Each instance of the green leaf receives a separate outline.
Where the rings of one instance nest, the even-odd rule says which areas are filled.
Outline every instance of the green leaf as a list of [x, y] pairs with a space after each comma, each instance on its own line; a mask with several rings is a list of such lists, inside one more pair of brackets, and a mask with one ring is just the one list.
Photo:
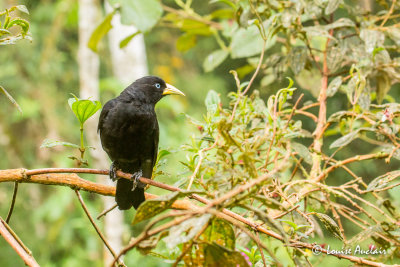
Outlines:
[[11, 32], [5, 29], [0, 29], [0, 36], [8, 34], [11, 34]]
[[376, 190], [377, 189], [385, 188], [389, 183], [400, 176], [400, 171], [391, 171], [393, 172], [384, 173], [386, 174], [380, 176], [376, 178], [372, 181], [369, 184], [366, 190], [367, 192]]
[[384, 45], [383, 44], [385, 39], [384, 33], [380, 31], [376, 30], [362, 28], [360, 32], [360, 37], [365, 43], [366, 52], [371, 53], [374, 51], [375, 47], [379, 47]]
[[205, 99], [205, 104], [208, 112], [213, 115], [217, 112], [218, 108], [218, 104], [219, 105], [221, 101], [218, 93], [213, 90], [210, 90], [207, 95]]
[[121, 41], [119, 45], [120, 48], [123, 48], [128, 45], [131, 40], [137, 35], [141, 33], [141, 31], [136, 31], [136, 32], [128, 36]]
[[373, 128], [362, 127], [347, 134], [334, 141], [330, 146], [329, 148], [332, 149], [332, 148], [341, 147], [346, 145], [353, 141], [353, 140], [357, 138], [359, 132], [362, 131], [370, 131], [374, 132], [376, 130]]
[[212, 4], [213, 3], [217, 3], [219, 2], [224, 3], [235, 9], [236, 9], [236, 5], [230, 1], [228, 0], [212, 0], [208, 3]]
[[319, 213], [315, 213], [315, 214], [319, 220], [323, 223], [327, 230], [331, 233], [337, 238], [343, 241], [343, 237], [341, 231], [340, 233], [340, 229], [336, 223], [332, 218], [325, 214]]
[[139, 0], [121, 0], [121, 22], [128, 25], [133, 24], [142, 32], [146, 32], [150, 30], [158, 21], [161, 17], [163, 10], [161, 5], [159, 1], [155, 0], [145, 0], [147, 1]]
[[228, 57], [229, 53], [227, 50], [220, 49], [213, 52], [206, 57], [203, 63], [203, 67], [205, 72], [208, 72], [213, 70], [217, 67]]
[[45, 139], [40, 147], [41, 148], [49, 148], [57, 146], [63, 146], [77, 148], [79, 149], [80, 147], [79, 145], [67, 142], [61, 141], [52, 140], [48, 139]]
[[301, 47], [293, 47], [289, 55], [289, 64], [295, 75], [297, 75], [304, 69], [307, 59], [308, 55], [307, 48], [305, 47], [299, 46]]
[[183, 22], [179, 22], [179, 23], [177, 26], [181, 28], [181, 30], [188, 33], [188, 34], [192, 34], [199, 35], [208, 36], [212, 34], [212, 32], [209, 25], [199, 21], [191, 19], [184, 19]]
[[378, 104], [381, 104], [385, 96], [390, 89], [391, 86], [390, 79], [387, 73], [382, 71], [379, 71], [377, 75], [377, 79], [376, 98]]
[[101, 24], [97, 26], [97, 27], [93, 32], [89, 40], [88, 45], [88, 46], [92, 51], [97, 52], [98, 50], [98, 45], [100, 41], [109, 31], [112, 27], [111, 22], [113, 17], [115, 13], [115, 11], [113, 11], [105, 17]]
[[17, 5], [16, 8], [20, 11], [26, 14], [29, 14], [29, 12], [25, 5]]
[[76, 117], [77, 117], [81, 125], [82, 126], [86, 120], [96, 113], [101, 107], [101, 103], [98, 101], [85, 100], [81, 100], [76, 98], [70, 98], [68, 101], [69, 104]]
[[358, 131], [353, 131], [343, 136], [336, 140], [331, 144], [329, 148], [331, 149], [333, 148], [342, 147], [348, 144], [354, 140], [357, 136], [358, 135]]
[[158, 235], [154, 236], [152, 236], [138, 243], [136, 247], [141, 253], [146, 255], [151, 253], [152, 250], [156, 248], [160, 240], [167, 235], [167, 232], [162, 232]]
[[171, 152], [167, 150], [163, 149], [159, 151], [157, 157], [157, 162], [160, 160], [164, 157], [170, 154], [171, 154]]
[[1, 86], [0, 85], [0, 89], [3, 93], [9, 100], [20, 112], [21, 113], [22, 113], [22, 109], [21, 108], [12, 96]]
[[335, 95], [342, 83], [342, 77], [340, 76], [336, 76], [329, 84], [327, 90], [327, 97], [331, 97]]
[[298, 153], [299, 154], [301, 158], [303, 158], [305, 162], [311, 165], [312, 163], [312, 156], [308, 148], [302, 144], [296, 142], [292, 142], [291, 145], [294, 151]]
[[225, 221], [217, 218], [216, 218], [214, 219], [213, 219], [211, 224], [206, 230], [203, 235], [206, 241], [210, 243], [214, 242], [219, 245], [227, 248], [233, 250], [235, 249], [235, 234], [233, 229], [231, 225]]
[[185, 243], [193, 239], [198, 232], [202, 230], [205, 225], [207, 224], [211, 217], [211, 214], [205, 214], [198, 217], [194, 217], [187, 220], [178, 225], [171, 227], [169, 231], [169, 235], [164, 240], [166, 244], [169, 249], [175, 248], [178, 244]]
[[176, 43], [176, 46], [179, 51], [184, 52], [188, 51], [189, 50], [195, 46], [197, 40], [196, 35], [188, 33], [185, 33], [179, 37]]
[[342, 2], [342, 0], [329, 0], [328, 3], [328, 4], [325, 9], [325, 15], [328, 15], [334, 12], [339, 6]]
[[210, 266], [214, 267], [223, 266], [241, 266], [239, 267], [249, 266], [247, 262], [243, 256], [240, 252], [228, 249], [215, 243], [210, 244], [205, 244], [204, 251], [204, 258], [205, 266]]
[[355, 27], [355, 24], [351, 19], [347, 18], [341, 18], [337, 20], [330, 24], [322, 26], [327, 30], [329, 30], [337, 28], [346, 27]]
[[171, 206], [178, 197], [182, 195], [182, 193], [177, 191], [167, 195], [161, 196], [155, 199], [151, 199], [147, 200], [140, 205], [136, 212], [134, 220], [133, 220], [132, 224], [136, 224], [143, 221], [151, 218], [170, 208]]
[[[232, 37], [231, 48], [231, 54], [232, 58], [238, 58], [249, 57], [254, 56], [260, 54], [262, 50], [263, 40], [259, 31], [258, 27], [255, 25], [250, 25], [247, 29], [241, 28], [234, 33]], [[268, 45], [267, 43], [266, 50], [273, 45], [275, 41], [274, 37], [273, 39], [269, 40]], [[269, 24], [267, 25], [266, 29], [269, 28]]]

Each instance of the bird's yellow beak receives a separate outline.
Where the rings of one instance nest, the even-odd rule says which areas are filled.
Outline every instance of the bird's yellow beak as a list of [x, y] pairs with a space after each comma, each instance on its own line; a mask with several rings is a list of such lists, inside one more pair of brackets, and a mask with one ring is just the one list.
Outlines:
[[166, 82], [167, 87], [164, 90], [162, 94], [163, 95], [168, 95], [173, 94], [185, 96], [185, 94], [181, 91], [179, 90], [175, 87], [167, 83]]

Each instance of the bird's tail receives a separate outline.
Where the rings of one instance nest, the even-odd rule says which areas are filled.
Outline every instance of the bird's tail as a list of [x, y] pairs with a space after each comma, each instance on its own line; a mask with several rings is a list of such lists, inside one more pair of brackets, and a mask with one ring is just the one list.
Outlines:
[[145, 201], [144, 188], [141, 188], [137, 187], [132, 191], [133, 186], [133, 182], [129, 180], [125, 179], [119, 179], [117, 182], [115, 199], [120, 210], [125, 210], [129, 209], [133, 206], [136, 210], [138, 208], [141, 203]]

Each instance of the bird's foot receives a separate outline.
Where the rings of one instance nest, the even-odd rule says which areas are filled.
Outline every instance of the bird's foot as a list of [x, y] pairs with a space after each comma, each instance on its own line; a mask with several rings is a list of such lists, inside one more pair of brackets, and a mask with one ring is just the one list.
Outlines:
[[111, 179], [111, 180], [115, 182], [118, 178], [116, 172], [117, 172], [117, 168], [115, 167], [114, 162], [113, 162], [110, 167], [109, 174], [109, 175]]
[[131, 179], [133, 182], [133, 186], [132, 191], [133, 191], [137, 188], [135, 187], [143, 188], [147, 185], [141, 182], [140, 183], [140, 179], [142, 176], [143, 175], [142, 170], [140, 170], [132, 174]]

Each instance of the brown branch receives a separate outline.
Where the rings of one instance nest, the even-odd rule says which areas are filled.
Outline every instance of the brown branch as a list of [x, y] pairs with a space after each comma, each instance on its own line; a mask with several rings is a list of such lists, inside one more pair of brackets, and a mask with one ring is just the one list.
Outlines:
[[376, 159], [385, 158], [389, 155], [386, 153], [385, 153], [379, 152], [381, 153], [363, 155], [359, 155], [346, 159], [342, 161], [339, 161], [335, 164], [324, 170], [314, 181], [319, 182], [324, 178], [331, 172], [336, 169], [345, 165], [353, 162], [366, 160], [371, 159]]
[[[327, 102], [326, 104], [328, 83], [329, 71], [327, 60], [327, 52], [329, 44], [331, 38], [328, 38], [326, 42], [325, 49], [323, 55], [323, 66], [321, 74], [322, 74], [321, 85], [320, 91], [318, 99], [319, 105], [319, 110], [317, 124], [316, 128], [313, 134], [314, 139], [313, 146], [314, 152], [312, 156], [312, 162], [311, 177], [313, 178], [320, 174], [321, 170], [321, 160], [319, 155], [322, 150], [323, 141], [322, 137], [325, 130], [327, 109]], [[333, 34], [333, 29], [329, 33], [331, 37]], [[333, 16], [331, 14], [331, 20], [333, 20]]]
[[8, 224], [11, 218], [13, 211], [15, 203], [18, 190], [18, 184], [20, 183], [16, 182], [14, 184], [14, 188], [12, 200], [8, 214], [6, 219], [6, 223]]
[[17, 253], [25, 263], [27, 266], [34, 267], [39, 267], [39, 265], [36, 261], [32, 255], [31, 251], [26, 247], [18, 237], [12, 230], [4, 220], [0, 217], [0, 234], [9, 244]]
[[396, 2], [396, 0], [392, 0], [392, 3], [388, 13], [387, 14], [381, 24], [380, 27], [383, 27], [384, 25], [387, 21], [392, 13], [393, 13]]
[[[67, 172], [86, 173], [103, 174], [107, 175], [109, 170], [84, 169], [74, 168], [70, 169], [66, 168], [60, 169], [44, 169], [32, 170], [20, 169], [0, 170], [0, 182], [12, 182], [35, 183], [50, 185], [56, 185], [67, 186], [75, 190], [82, 190], [103, 195], [111, 196], [115, 196], [115, 187], [100, 184], [85, 180], [74, 174], [60, 174]], [[230, 196], [234, 196], [263, 181], [277, 173], [271, 170], [271, 172], [252, 180], [248, 183], [232, 190], [225, 195], [218, 199], [211, 201], [195, 194], [191, 195], [192, 198], [209, 205], [205, 207], [209, 213], [215, 213], [210, 207], [218, 204], [226, 200]], [[279, 240], [284, 241], [283, 237], [278, 234], [259, 225], [227, 209], [223, 209], [217, 216], [229, 221], [237, 220], [249, 226], [255, 230]], [[175, 209], [191, 210], [189, 217], [202, 212], [204, 208], [199, 207], [188, 200], [176, 200], [171, 207]], [[390, 266], [378, 263], [354, 256], [339, 254], [329, 254], [339, 258], [347, 259], [353, 262], [373, 266]], [[167, 185], [143, 177], [139, 180], [144, 183], [154, 185], [172, 191], [181, 191], [181, 189]], [[176, 219], [149, 232], [148, 235], [153, 235], [185, 220], [186, 218], [177, 221]], [[318, 246], [311, 244], [289, 240], [291, 247], [314, 249]], [[117, 175], [123, 178], [130, 179], [131, 175], [118, 171]], [[143, 237], [141, 240], [135, 239], [130, 247], [136, 246], [141, 241], [147, 237]], [[159, 196], [145, 193], [146, 199], [156, 198]], [[131, 248], [127, 247], [117, 255], [117, 259]], [[322, 249], [321, 252], [328, 255], [328, 250]], [[280, 168], [275, 168], [276, 171]]]
[[111, 211], [117, 207], [117, 204], [114, 204], [114, 205], [109, 208], [108, 208], [99, 214], [96, 219], [98, 220], [102, 217], [106, 215], [107, 213]]

